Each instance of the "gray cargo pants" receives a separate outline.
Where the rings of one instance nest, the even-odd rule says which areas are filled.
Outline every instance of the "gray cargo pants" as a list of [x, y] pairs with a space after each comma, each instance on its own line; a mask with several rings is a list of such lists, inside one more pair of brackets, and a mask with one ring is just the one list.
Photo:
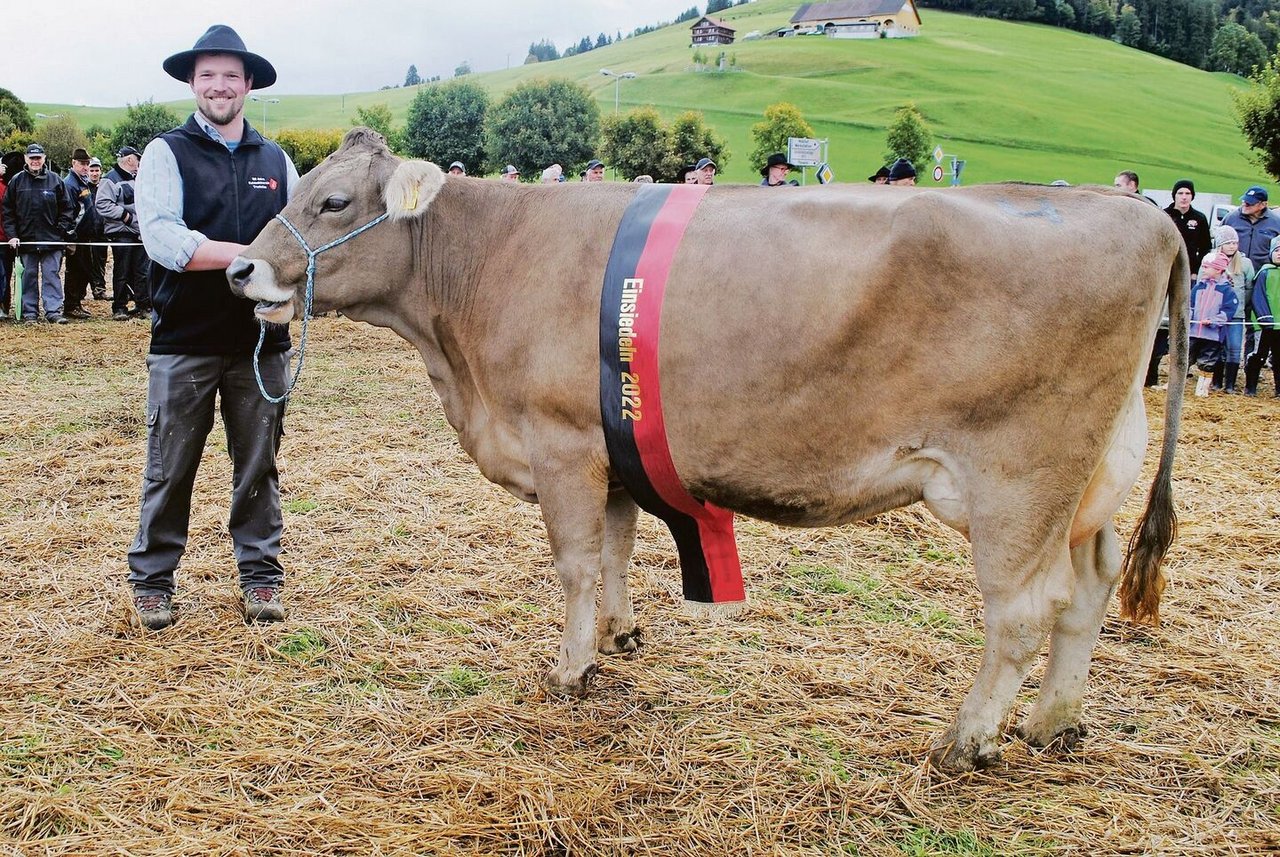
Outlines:
[[[283, 429], [284, 404], [272, 404], [261, 396], [254, 375], [252, 356], [160, 355], [148, 355], [147, 451], [138, 534], [128, 554], [129, 581], [137, 594], [174, 593], [175, 571], [186, 547], [194, 481], [203, 450], [214, 421], [215, 396], [219, 397], [233, 471], [229, 524], [241, 589], [281, 585], [284, 571], [278, 559], [283, 525], [276, 458]], [[275, 395], [285, 387], [287, 360], [283, 353], [261, 355], [260, 369], [266, 388]]]

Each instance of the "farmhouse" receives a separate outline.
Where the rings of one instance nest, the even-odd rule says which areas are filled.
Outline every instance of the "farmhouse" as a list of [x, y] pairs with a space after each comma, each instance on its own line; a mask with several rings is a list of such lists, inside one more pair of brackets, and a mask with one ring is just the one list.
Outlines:
[[921, 20], [914, 0], [837, 0], [833, 2], [803, 4], [790, 20], [793, 33], [820, 33], [832, 38], [893, 38], [917, 36], [920, 30]]
[[735, 36], [735, 30], [723, 22], [709, 17], [703, 16], [692, 27], [692, 45], [733, 44]]

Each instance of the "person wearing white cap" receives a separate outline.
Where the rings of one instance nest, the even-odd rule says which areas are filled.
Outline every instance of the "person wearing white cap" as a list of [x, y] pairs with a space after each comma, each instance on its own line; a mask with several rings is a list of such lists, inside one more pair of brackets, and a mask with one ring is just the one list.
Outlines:
[[464, 164], [460, 161], [454, 161], [449, 166], [448, 171], [447, 169], [448, 174], [458, 176], [466, 176], [466, 169]]
[[151, 335], [148, 359], [147, 452], [137, 535], [127, 555], [136, 618], [147, 629], [160, 630], [173, 624], [176, 569], [186, 549], [193, 485], [218, 402], [232, 460], [232, 483], [228, 529], [232, 538], [244, 619], [249, 622], [277, 622], [286, 616], [280, 593], [285, 574], [279, 558], [283, 528], [277, 459], [283, 428], [284, 400], [269, 401], [258, 388], [279, 394], [287, 388], [287, 352], [292, 346], [287, 325], [268, 325], [260, 330], [254, 301], [232, 295], [225, 270], [283, 208], [298, 184], [298, 172], [282, 148], [256, 131], [244, 117], [244, 102], [250, 91], [273, 85], [277, 72], [265, 58], [249, 52], [233, 28], [214, 24], [187, 50], [168, 57], [162, 66], [170, 76], [189, 85], [197, 109], [182, 126], [154, 138], [144, 151], [136, 186], [136, 208], [143, 241], [151, 261]]

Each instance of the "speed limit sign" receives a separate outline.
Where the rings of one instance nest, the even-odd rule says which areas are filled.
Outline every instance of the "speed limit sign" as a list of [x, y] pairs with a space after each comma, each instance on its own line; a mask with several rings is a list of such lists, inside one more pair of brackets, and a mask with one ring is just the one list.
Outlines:
[[943, 180], [944, 172], [942, 165], [937, 165], [933, 170], [933, 178], [935, 182], [940, 182]]

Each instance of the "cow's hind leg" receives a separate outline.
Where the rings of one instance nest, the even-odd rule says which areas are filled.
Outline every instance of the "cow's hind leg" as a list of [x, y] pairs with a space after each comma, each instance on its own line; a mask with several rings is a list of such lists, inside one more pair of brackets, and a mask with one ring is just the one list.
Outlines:
[[638, 651], [642, 641], [640, 630], [636, 627], [632, 604], [627, 583], [627, 572], [635, 541], [638, 508], [626, 491], [617, 490], [610, 492], [607, 502], [604, 544], [601, 558], [603, 583], [600, 608], [596, 626], [597, 650], [604, 654], [618, 654]]
[[[951, 727], [932, 749], [931, 759], [939, 768], [953, 773], [987, 767], [1000, 760], [999, 735], [1018, 691], [1058, 615], [1070, 601], [1072, 568], [1066, 541], [1066, 523], [1056, 527], [1042, 519], [1034, 522], [1008, 513], [997, 520], [974, 520], [971, 530], [977, 579], [984, 603], [985, 646], [981, 668]], [[1026, 502], [1010, 503], [1011, 508], [1029, 510], [1041, 505], [1037, 498], [1027, 497]]]
[[1120, 545], [1112, 523], [1108, 522], [1097, 534], [1072, 550], [1071, 555], [1075, 576], [1075, 590], [1071, 605], [1060, 614], [1051, 634], [1049, 660], [1037, 702], [1017, 731], [1019, 736], [1032, 745], [1044, 747], [1055, 743], [1065, 749], [1072, 749], [1085, 733], [1081, 720], [1083, 695], [1094, 649], [1107, 607], [1118, 581], [1122, 561]]

